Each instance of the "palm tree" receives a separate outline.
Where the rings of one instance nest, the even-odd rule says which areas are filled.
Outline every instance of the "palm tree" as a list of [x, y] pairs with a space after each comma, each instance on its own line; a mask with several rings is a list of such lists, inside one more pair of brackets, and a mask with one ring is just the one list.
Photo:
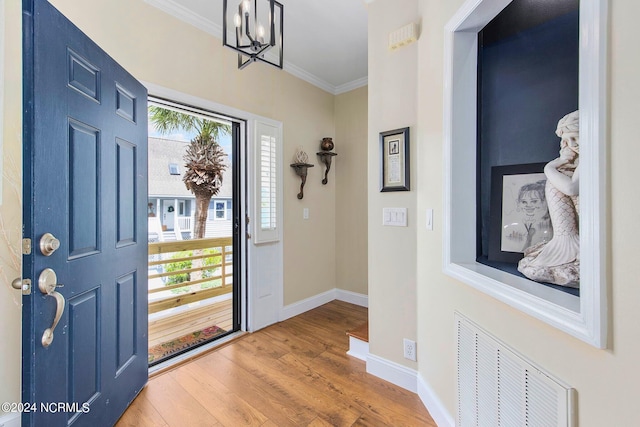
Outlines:
[[225, 124], [156, 106], [149, 106], [150, 119], [160, 133], [165, 134], [180, 130], [196, 133], [186, 150], [184, 157], [186, 171], [183, 176], [183, 180], [188, 190], [195, 195], [196, 203], [195, 212], [194, 239], [203, 238], [205, 234], [208, 209], [211, 198], [217, 194], [222, 184], [223, 174], [227, 167], [224, 163], [225, 154], [216, 139], [225, 134], [230, 133], [230, 126]]

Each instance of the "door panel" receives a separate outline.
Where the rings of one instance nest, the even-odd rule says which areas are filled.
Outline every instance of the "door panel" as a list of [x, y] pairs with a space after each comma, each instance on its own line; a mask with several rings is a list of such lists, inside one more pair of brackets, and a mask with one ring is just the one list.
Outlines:
[[[98, 224], [101, 210], [99, 192], [98, 171], [100, 167], [100, 160], [99, 156], [100, 150], [100, 132], [96, 129], [69, 118], [68, 147], [69, 158], [67, 162], [69, 169], [69, 234], [69, 258], [77, 258], [90, 255], [99, 251], [99, 240], [100, 236]], [[77, 204], [73, 201], [83, 201]]]
[[251, 332], [278, 322], [283, 305], [283, 255], [282, 226], [283, 222], [282, 151], [282, 129], [281, 124], [264, 120], [256, 120], [253, 151], [254, 195], [254, 215], [252, 244], [251, 248], [249, 285], [250, 289], [249, 308], [249, 322]]
[[136, 145], [118, 138], [116, 139], [117, 183], [117, 203], [116, 207], [117, 213], [117, 246], [120, 247], [124, 245], [135, 243], [136, 236], [135, 232], [136, 226], [135, 216], [136, 208], [136, 197], [135, 193], [136, 187]]
[[[147, 233], [146, 210], [147, 142], [146, 89], [45, 0], [23, 0], [24, 54], [24, 237], [32, 239], [34, 250], [24, 257], [23, 277], [33, 279], [33, 294], [23, 296], [23, 402], [36, 403], [39, 411], [23, 414], [23, 426], [112, 425], [147, 382]], [[46, 348], [42, 343], [43, 332], [52, 325], [59, 302], [55, 297], [41, 293], [38, 287], [38, 278], [45, 269], [56, 271], [58, 287], [54, 290], [67, 300], [60, 320], [53, 333], [53, 341]], [[51, 233], [59, 239], [61, 245], [49, 256], [43, 255], [38, 247], [39, 240], [44, 233]]]

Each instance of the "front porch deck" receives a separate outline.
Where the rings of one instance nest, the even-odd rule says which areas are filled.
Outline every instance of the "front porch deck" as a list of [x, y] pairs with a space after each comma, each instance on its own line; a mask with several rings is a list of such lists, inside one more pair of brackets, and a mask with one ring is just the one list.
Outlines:
[[194, 240], [149, 243], [149, 304], [148, 343], [149, 349], [212, 326], [216, 326], [226, 331], [231, 331], [233, 327], [233, 254], [231, 237]]
[[169, 342], [177, 338], [210, 326], [217, 326], [229, 332], [233, 327], [232, 316], [232, 298], [227, 299], [208, 304], [203, 300], [201, 305], [193, 308], [188, 307], [175, 313], [149, 319], [149, 347], [164, 343]]

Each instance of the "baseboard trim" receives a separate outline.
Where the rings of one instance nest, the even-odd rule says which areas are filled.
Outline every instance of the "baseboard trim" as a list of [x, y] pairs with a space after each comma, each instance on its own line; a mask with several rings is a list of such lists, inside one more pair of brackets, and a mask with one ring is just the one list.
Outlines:
[[5, 413], [2, 415], [0, 415], [0, 427], [20, 427], [21, 425], [21, 417], [19, 413]]
[[[357, 354], [351, 354], [355, 357], [366, 359], [366, 371], [370, 374], [392, 383], [418, 395], [436, 423], [440, 427], [455, 427], [455, 421], [432, 388], [416, 370], [368, 353], [368, 342], [365, 356], [364, 349], [358, 349]], [[299, 315], [334, 300], [338, 300], [362, 306], [368, 308], [368, 296], [349, 291], [338, 289], [333, 289], [287, 306], [280, 311], [280, 321]], [[15, 427], [10, 424], [5, 427]]]
[[412, 392], [417, 393], [417, 371], [396, 363], [371, 354], [369, 354], [366, 361], [366, 371], [371, 374]]
[[407, 390], [417, 394], [435, 422], [440, 427], [455, 427], [455, 420], [447, 410], [432, 388], [417, 371], [374, 355], [369, 354], [366, 363], [367, 372], [392, 383]]
[[348, 291], [337, 289], [333, 289], [322, 293], [283, 307], [280, 313], [279, 320], [282, 321], [298, 315], [318, 307], [331, 301], [336, 300], [344, 301], [365, 307], [368, 307], [368, 296]]
[[368, 307], [368, 295], [358, 293], [350, 291], [340, 289], [336, 289], [336, 299], [342, 301], [350, 303], [364, 307]]
[[335, 289], [330, 290], [322, 293], [283, 307], [280, 313], [280, 321], [286, 320], [311, 310], [336, 299], [335, 296]]
[[367, 358], [369, 354], [369, 343], [356, 338], [350, 335], [349, 340], [349, 349], [346, 354], [364, 361], [366, 362]]
[[417, 393], [423, 403], [428, 410], [433, 419], [439, 427], [455, 427], [455, 420], [447, 410], [432, 388], [424, 379], [422, 375], [418, 374], [417, 381]]

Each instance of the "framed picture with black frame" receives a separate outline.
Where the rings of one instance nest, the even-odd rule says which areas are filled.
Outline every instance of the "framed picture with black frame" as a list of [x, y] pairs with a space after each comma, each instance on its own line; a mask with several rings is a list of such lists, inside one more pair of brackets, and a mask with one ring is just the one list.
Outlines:
[[380, 133], [381, 165], [381, 192], [402, 191], [410, 191], [410, 166], [409, 145], [410, 141], [409, 136], [409, 127], [397, 129]]
[[491, 167], [491, 197], [488, 257], [489, 261], [495, 261], [517, 263], [523, 258], [525, 249], [545, 241], [549, 241], [553, 235], [553, 230], [550, 219], [545, 194], [546, 177], [543, 171], [546, 163], [534, 163]]

